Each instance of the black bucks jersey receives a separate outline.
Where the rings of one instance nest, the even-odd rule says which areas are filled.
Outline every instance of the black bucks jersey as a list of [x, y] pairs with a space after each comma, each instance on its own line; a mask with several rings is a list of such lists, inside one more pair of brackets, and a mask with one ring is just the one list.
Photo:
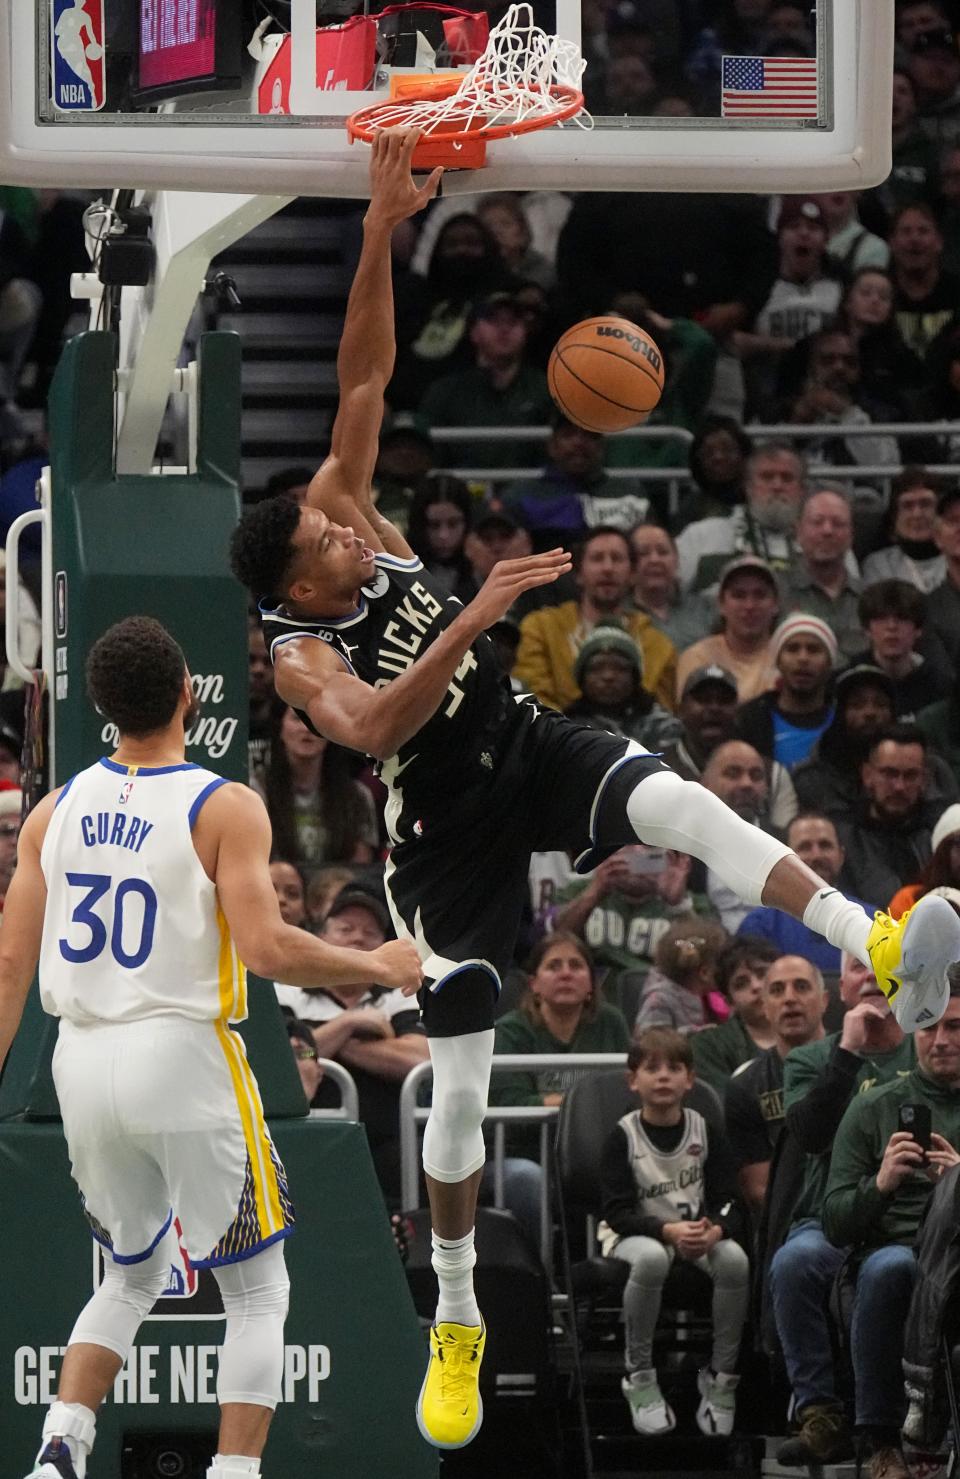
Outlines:
[[[494, 771], [499, 753], [517, 714], [517, 706], [490, 639], [484, 634], [467, 650], [438, 708], [397, 754], [380, 764], [379, 771], [392, 796], [386, 816], [393, 843], [410, 839], [418, 822], [428, 817], [444, 815], [453, 799]], [[376, 554], [376, 577], [362, 589], [356, 611], [334, 619], [294, 617], [281, 606], [274, 610], [261, 603], [262, 624], [271, 661], [279, 644], [308, 637], [328, 643], [348, 671], [376, 688], [383, 687], [405, 672], [455, 618], [463, 606], [431, 579], [418, 558], [402, 559], [384, 553]], [[311, 729], [306, 713], [299, 714]]]

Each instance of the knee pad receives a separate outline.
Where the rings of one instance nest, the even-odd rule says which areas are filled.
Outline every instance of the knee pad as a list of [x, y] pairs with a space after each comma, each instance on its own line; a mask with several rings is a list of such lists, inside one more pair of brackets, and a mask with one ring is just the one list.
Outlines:
[[125, 1361], [138, 1329], [166, 1288], [172, 1263], [179, 1262], [180, 1257], [176, 1233], [171, 1226], [147, 1259], [135, 1264], [123, 1265], [106, 1258], [103, 1282], [81, 1313], [71, 1334], [69, 1344], [88, 1343], [104, 1346]]
[[281, 1241], [238, 1263], [212, 1269], [220, 1290], [226, 1316], [226, 1331], [220, 1353], [217, 1389], [219, 1403], [246, 1403], [274, 1409], [280, 1400], [284, 1354], [283, 1329], [289, 1303], [289, 1282]]
[[432, 1039], [430, 1044], [434, 1073], [432, 1105], [424, 1136], [423, 1161], [425, 1171], [436, 1180], [453, 1183], [464, 1179], [482, 1166], [485, 1158], [482, 1127], [487, 1104], [494, 1035], [492, 1030], [461, 1036]]

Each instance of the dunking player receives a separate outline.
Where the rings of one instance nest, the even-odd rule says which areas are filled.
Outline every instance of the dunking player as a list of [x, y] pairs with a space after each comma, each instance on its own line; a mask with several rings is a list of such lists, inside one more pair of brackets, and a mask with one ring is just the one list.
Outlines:
[[433, 1260], [440, 1291], [430, 1359], [417, 1410], [421, 1432], [439, 1447], [460, 1447], [474, 1436], [482, 1417], [477, 1380], [485, 1333], [472, 1286], [474, 1212], [484, 1153], [482, 1134], [501, 972], [511, 957], [532, 850], [568, 849], [582, 871], [626, 842], [641, 840], [703, 858], [746, 902], [783, 908], [871, 966], [902, 1017], [932, 1021], [944, 1009], [946, 965], [960, 957], [960, 920], [944, 900], [923, 900], [903, 924], [878, 916], [876, 922], [810, 871], [786, 847], [743, 821], [697, 784], [685, 782], [634, 743], [577, 726], [527, 697], [514, 700], [485, 632], [524, 590], [553, 581], [571, 562], [562, 551], [499, 563], [470, 605], [462, 607], [433, 582], [398, 532], [375, 509], [370, 489], [385, 390], [395, 358], [389, 240], [394, 226], [424, 206], [437, 182], [416, 189], [408, 168], [416, 135], [380, 135], [373, 147], [370, 202], [338, 360], [341, 397], [329, 455], [310, 485], [304, 508], [284, 498], [265, 501], [246, 513], [234, 538], [233, 569], [259, 598], [279, 692], [319, 734], [378, 758], [389, 793], [387, 819], [393, 846], [386, 877], [397, 930], [417, 942], [427, 980], [421, 1002], [434, 1068], [434, 1094], [422, 1148], [433, 1221]]
[[265, 808], [252, 792], [184, 761], [184, 736], [197, 708], [181, 650], [158, 622], [134, 617], [110, 629], [92, 648], [88, 665], [90, 698], [120, 732], [118, 749], [42, 800], [23, 828], [0, 936], [0, 1066], [15, 1032], [39, 956], [44, 1009], [61, 1019], [53, 1068], [71, 1161], [93, 1231], [105, 1252], [104, 1282], [80, 1314], [72, 1333], [31, 1479], [83, 1479], [98, 1409], [127, 1357], [138, 1328], [167, 1284], [172, 1267], [181, 1267], [175, 1218], [194, 1268], [213, 1268], [227, 1317], [217, 1379], [222, 1425], [209, 1479], [247, 1479], [260, 1473], [260, 1456], [280, 1390], [288, 1285], [282, 1245], [294, 1222], [284, 1172], [273, 1146], [241, 1038], [229, 1026], [246, 1017], [245, 963], [260, 974], [306, 985], [376, 980], [415, 990], [422, 974], [415, 949], [405, 942], [382, 946], [374, 967], [369, 953], [332, 947], [282, 922], [268, 870], [271, 835]]

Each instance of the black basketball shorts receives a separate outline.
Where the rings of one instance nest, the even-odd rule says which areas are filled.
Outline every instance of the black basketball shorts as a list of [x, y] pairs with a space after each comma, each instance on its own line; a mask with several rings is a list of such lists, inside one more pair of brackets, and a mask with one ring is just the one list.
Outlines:
[[533, 851], [562, 850], [570, 853], [583, 873], [620, 847], [638, 839], [626, 816], [626, 802], [634, 787], [647, 775], [668, 769], [663, 762], [631, 741], [579, 725], [526, 699], [488, 781], [467, 790], [441, 820], [424, 826], [422, 835], [394, 847], [386, 871], [386, 891], [399, 935], [417, 942], [426, 971], [421, 1006], [428, 1036], [452, 1036], [491, 1028], [502, 975], [511, 962], [528, 883], [530, 856]]

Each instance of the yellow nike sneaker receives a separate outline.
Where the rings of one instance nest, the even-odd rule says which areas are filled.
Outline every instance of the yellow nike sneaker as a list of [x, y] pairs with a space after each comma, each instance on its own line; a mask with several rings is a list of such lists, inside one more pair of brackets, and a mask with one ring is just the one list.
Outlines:
[[454, 1449], [466, 1446], [474, 1437], [482, 1424], [483, 1408], [479, 1388], [479, 1373], [485, 1346], [486, 1326], [466, 1326], [451, 1322], [441, 1322], [430, 1329], [430, 1361], [416, 1407], [417, 1424], [422, 1435], [433, 1446], [444, 1449]]
[[928, 893], [897, 921], [881, 911], [876, 913], [866, 947], [877, 981], [901, 1027], [907, 1032], [934, 1025], [944, 1013], [949, 996], [948, 967], [960, 960], [960, 917], [946, 898]]

